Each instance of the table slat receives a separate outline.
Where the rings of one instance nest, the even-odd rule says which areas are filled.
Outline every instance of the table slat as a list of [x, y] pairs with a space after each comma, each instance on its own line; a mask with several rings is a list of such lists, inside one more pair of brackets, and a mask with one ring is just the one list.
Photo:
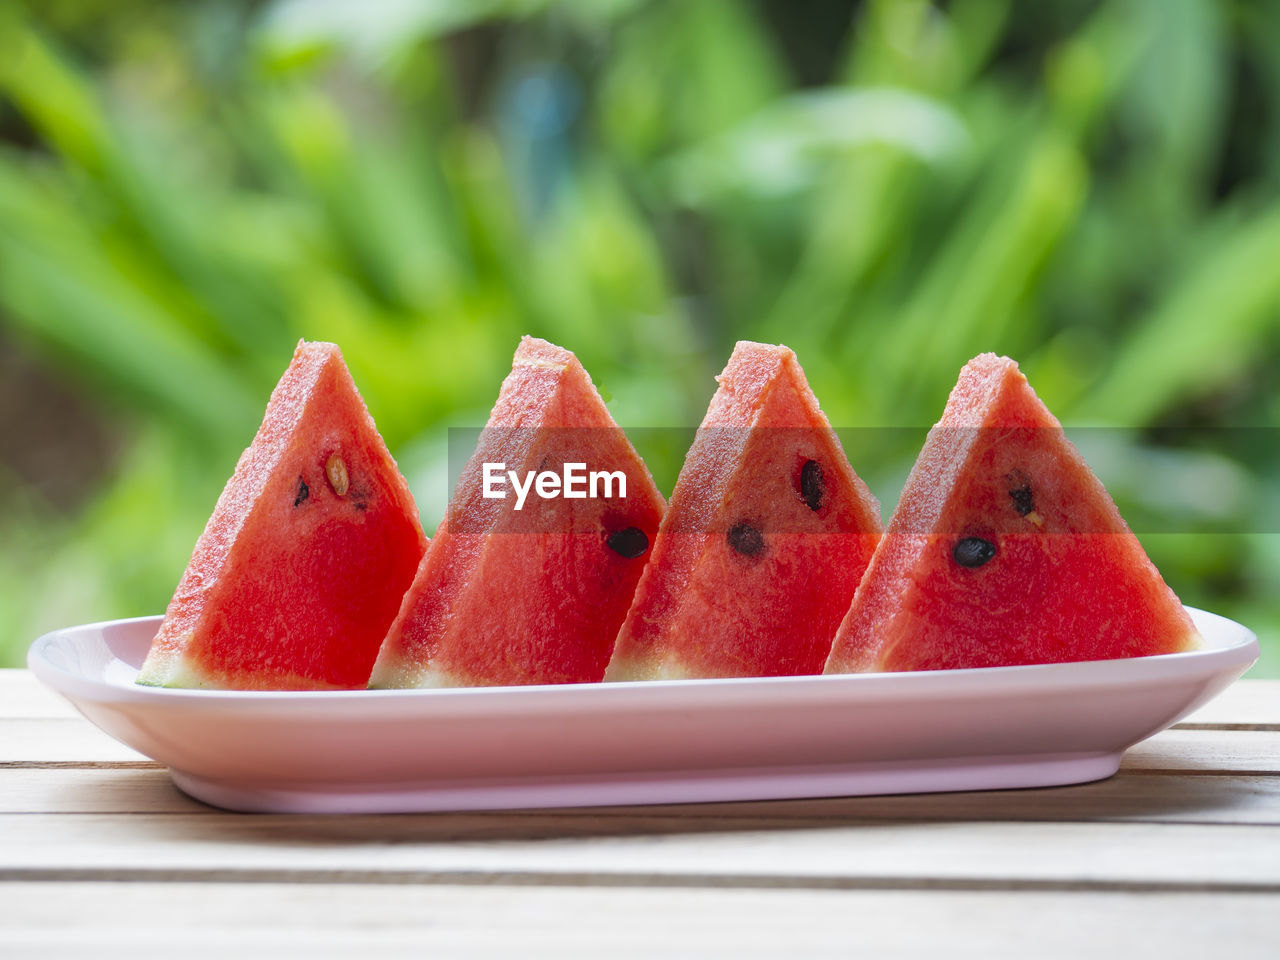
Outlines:
[[[532, 836], [555, 836], [566, 815], [587, 822], [621, 825], [641, 814], [648, 820], [693, 823], [701, 830], [730, 829], [743, 823], [791, 826], [832, 822], [944, 820], [1115, 821], [1280, 825], [1280, 777], [1251, 775], [1206, 776], [1135, 771], [1092, 784], [1032, 790], [640, 807], [587, 808], [575, 811], [494, 812], [484, 815], [495, 823], [518, 824]], [[0, 769], [0, 813], [125, 814], [175, 814], [201, 812], [211, 809], [177, 791], [163, 769], [104, 768], [32, 768]], [[442, 832], [449, 833], [454, 822], [446, 816], [436, 818]], [[485, 820], [469, 821], [483, 837]], [[1274, 839], [1280, 857], [1280, 834]]]
[[36, 879], [429, 882], [520, 877], [535, 883], [732, 886], [1027, 888], [1280, 891], [1279, 831], [1269, 826], [1166, 823], [956, 822], [879, 822], [851, 825], [821, 821], [784, 825], [768, 820], [709, 823], [654, 816], [595, 818], [575, 810], [558, 818], [483, 815], [360, 817], [229, 816], [213, 812], [167, 816], [19, 814], [0, 815], [0, 879]]
[[1256, 727], [1280, 730], [1280, 680], [1262, 680], [1244, 679], [1236, 682], [1212, 700], [1184, 719], [1181, 725], [1219, 727]]
[[[758, 957], [846, 957], [859, 947], [875, 956], [936, 958], [944, 931], [953, 955], [1025, 956], [1031, 942], [1036, 957], [1048, 960], [1094, 955], [1102, 944], [1105, 955], [1230, 957], [1236, 960], [1274, 957], [1276, 926], [1275, 902], [1269, 897], [1202, 894], [1117, 894], [1035, 892], [631, 889], [566, 887], [309, 885], [9, 883], [0, 886], [7, 916], [0, 931], [0, 944], [39, 947], [41, 958], [128, 942], [132, 954], [222, 957], [235, 946], [273, 946], [308, 957], [379, 955], [394, 947], [454, 956], [581, 957], [655, 955]], [[145, 918], [146, 937], [139, 937], [139, 918]]]
[[77, 715], [73, 717], [46, 717], [35, 719], [0, 719], [0, 766], [7, 764], [97, 764], [150, 762], [145, 756], [113, 739]]
[[30, 671], [23, 669], [0, 669], [0, 718], [37, 717], [73, 717], [79, 715], [68, 701], [41, 684]]
[[1271, 774], [1280, 777], [1280, 731], [1207, 730], [1174, 728], [1158, 734], [1130, 748], [1125, 755], [1121, 769], [1129, 771], [1200, 773], [1204, 774], [1239, 773]]

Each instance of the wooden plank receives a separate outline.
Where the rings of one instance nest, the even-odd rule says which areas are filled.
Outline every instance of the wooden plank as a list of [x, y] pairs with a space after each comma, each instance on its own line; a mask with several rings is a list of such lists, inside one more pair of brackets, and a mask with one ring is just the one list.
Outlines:
[[117, 742], [80, 716], [31, 719], [0, 719], [0, 766], [16, 764], [90, 764], [151, 762], [141, 754]]
[[[1045, 790], [936, 795], [901, 798], [865, 798], [651, 808], [668, 811], [670, 816], [724, 818], [764, 816], [787, 819], [828, 816], [844, 819], [993, 819], [1080, 820], [1093, 818], [1206, 823], [1276, 823], [1280, 810], [1280, 733], [1170, 730], [1134, 748], [1127, 755], [1120, 776], [1100, 783]], [[0, 721], [0, 754], [10, 762], [0, 764], [0, 812], [66, 812], [89, 813], [172, 812], [204, 809], [175, 791], [164, 769], [121, 747], [83, 721], [47, 720], [21, 723]], [[612, 815], [603, 808], [595, 816]]]
[[[495, 821], [524, 823], [532, 836], [546, 834], [545, 817], [553, 823], [568, 816], [586, 821], [621, 822], [639, 817], [675, 822], [696, 822], [700, 829], [731, 828], [743, 822], [781, 827], [891, 820], [897, 821], [938, 820], [1113, 821], [1280, 825], [1280, 777], [1248, 775], [1205, 776], [1137, 770], [1093, 784], [1045, 789], [900, 796], [664, 806], [601, 808], [550, 811], [498, 812], [485, 815]], [[18, 768], [0, 769], [0, 813], [141, 814], [192, 813], [211, 809], [177, 791], [162, 768]]]
[[39, 717], [71, 717], [79, 715], [68, 701], [39, 682], [30, 671], [23, 669], [0, 669], [0, 718]]
[[173, 786], [167, 771], [160, 766], [132, 768], [110, 765], [96, 767], [60, 766], [50, 767], [0, 767], [0, 813], [116, 813], [153, 814], [209, 811], [209, 807], [184, 795]]
[[939, 956], [1034, 956], [1048, 960], [1086, 956], [1229, 957], [1238, 960], [1275, 957], [1277, 905], [1272, 897], [1204, 894], [1121, 894], [1021, 892], [701, 889], [475, 886], [158, 884], [10, 883], [0, 887], [6, 917], [0, 927], [0, 944], [51, 958], [128, 943], [130, 956], [223, 957], [229, 950], [256, 946], [309, 957], [383, 955], [392, 948], [450, 956], [591, 957], [610, 956], [848, 957], [860, 949], [872, 956], [935, 958]]
[[1187, 717], [1180, 726], [1232, 728], [1248, 728], [1280, 730], [1280, 680], [1255, 680], [1245, 679], [1238, 681], [1214, 699]]
[[1201, 773], [1210, 775], [1247, 773], [1280, 775], [1280, 732], [1270, 731], [1209, 730], [1187, 729], [1175, 727], [1134, 746], [1126, 752], [1121, 769], [1131, 771]]
[[518, 881], [528, 883], [846, 888], [1099, 889], [1280, 892], [1280, 827], [1162, 823], [954, 822], [950, 821], [780, 824], [775, 820], [706, 821], [639, 814], [598, 818], [574, 811], [557, 816], [491, 815], [339, 817], [232, 816], [212, 812], [163, 816], [12, 814], [0, 816], [0, 880], [38, 880], [401, 882], [428, 883]]

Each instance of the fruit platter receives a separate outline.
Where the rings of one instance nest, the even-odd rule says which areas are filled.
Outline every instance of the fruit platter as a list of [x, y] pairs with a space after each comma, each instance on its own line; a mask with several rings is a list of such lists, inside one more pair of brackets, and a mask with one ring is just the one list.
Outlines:
[[379, 812], [711, 801], [1046, 786], [1099, 779], [1115, 773], [1125, 749], [1182, 718], [1238, 678], [1257, 659], [1257, 638], [1239, 623], [1180, 605], [1094, 475], [1011, 359], [983, 354], [965, 366], [911, 473], [887, 527], [787, 347], [743, 342], [732, 352], [668, 503], [572, 352], [526, 336], [442, 520], [428, 539], [411, 494], [334, 344], [301, 343], [200, 537], [164, 616], [71, 627], [38, 638], [27, 657], [33, 672], [109, 735], [167, 766], [178, 788], [214, 806], [253, 811]]

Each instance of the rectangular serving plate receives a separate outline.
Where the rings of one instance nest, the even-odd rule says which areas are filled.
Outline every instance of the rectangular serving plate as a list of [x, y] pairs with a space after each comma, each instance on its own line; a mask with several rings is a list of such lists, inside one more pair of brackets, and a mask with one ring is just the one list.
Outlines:
[[1117, 771], [1124, 749], [1164, 729], [1209, 700], [1245, 672], [1259, 656], [1256, 637], [1244, 625], [1188, 607], [1205, 644], [1196, 651], [1130, 659], [930, 672], [390, 691], [256, 692], [160, 689], [135, 685], [134, 678], [162, 618], [151, 617], [69, 627], [38, 638], [27, 659], [33, 673], [114, 739], [168, 766], [177, 787], [205, 803], [240, 811], [311, 813], [379, 813], [748, 800], [1050, 786], [1101, 779]]

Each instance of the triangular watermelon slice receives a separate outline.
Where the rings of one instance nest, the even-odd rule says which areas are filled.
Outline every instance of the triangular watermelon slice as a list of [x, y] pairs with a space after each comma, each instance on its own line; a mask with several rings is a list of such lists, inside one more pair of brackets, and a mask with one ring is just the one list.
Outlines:
[[365, 687], [382, 639], [427, 545], [412, 495], [373, 423], [335, 344], [299, 342], [292, 361], [271, 396], [262, 425], [224, 489], [174, 595], [137, 681], [147, 685], [241, 689], [312, 689]]
[[[648, 471], [572, 353], [541, 340], [524, 337], [474, 455], [459, 478], [448, 512], [429, 548], [380, 653], [370, 685], [378, 687], [420, 687], [599, 682], [661, 520], [664, 503]], [[580, 464], [587, 473], [620, 473], [625, 476], [625, 498], [619, 484], [595, 486], [596, 497], [549, 497], [529, 488], [523, 503], [510, 483], [491, 483], [487, 498], [485, 464], [503, 464], [493, 478], [513, 473], [524, 484], [531, 473], [564, 475], [565, 465]]]
[[878, 504], [852, 469], [833, 430], [819, 408], [794, 353], [787, 348], [740, 341], [718, 381], [719, 387], [683, 466], [648, 566], [619, 637], [606, 680], [632, 680], [813, 674], [821, 671], [837, 628], [871, 556], [881, 530]]
[[829, 672], [926, 670], [1120, 658], [1185, 650], [1195, 646], [1197, 635], [1188, 616], [1119, 515], [1113, 501], [1011, 359], [983, 353], [963, 368], [940, 421], [931, 431], [905, 487], [886, 534], [842, 624], [825, 671]]

